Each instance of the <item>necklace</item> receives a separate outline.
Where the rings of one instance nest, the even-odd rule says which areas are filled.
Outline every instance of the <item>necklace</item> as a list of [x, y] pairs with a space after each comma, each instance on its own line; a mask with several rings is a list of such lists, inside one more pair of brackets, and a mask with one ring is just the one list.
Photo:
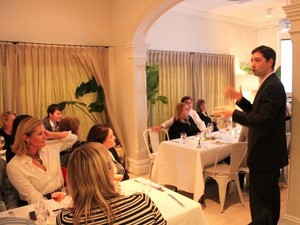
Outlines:
[[41, 165], [43, 164], [43, 160], [39, 157], [39, 154], [35, 155], [27, 154], [27, 156], [28, 156], [35, 160]]

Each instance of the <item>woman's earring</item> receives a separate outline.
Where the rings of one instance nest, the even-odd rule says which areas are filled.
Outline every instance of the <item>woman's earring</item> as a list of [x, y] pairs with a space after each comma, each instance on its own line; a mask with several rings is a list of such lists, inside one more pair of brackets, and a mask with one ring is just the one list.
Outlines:
[[30, 145], [30, 141], [26, 141], [26, 146], [29, 147]]

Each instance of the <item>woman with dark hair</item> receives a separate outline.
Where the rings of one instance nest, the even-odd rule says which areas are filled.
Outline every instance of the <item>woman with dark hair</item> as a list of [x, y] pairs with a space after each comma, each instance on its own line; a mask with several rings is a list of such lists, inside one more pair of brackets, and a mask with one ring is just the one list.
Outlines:
[[122, 180], [128, 180], [129, 178], [127, 170], [126, 170], [124, 165], [121, 161], [115, 148], [116, 144], [115, 140], [116, 138], [113, 133], [112, 129], [107, 125], [101, 124], [95, 124], [90, 130], [87, 136], [86, 142], [96, 142], [100, 143], [104, 145], [108, 148], [110, 153], [112, 157], [113, 162], [122, 164], [125, 170], [125, 172], [124, 176]]
[[207, 126], [208, 123], [213, 123], [214, 127], [213, 131], [217, 131], [219, 130], [216, 123], [214, 122], [212, 122], [211, 118], [207, 115], [206, 108], [206, 104], [204, 100], [205, 99], [198, 99], [196, 106], [196, 110], [198, 114], [202, 121], [204, 121], [205, 125]]
[[11, 159], [15, 156], [15, 154], [12, 150], [12, 146], [14, 142], [16, 132], [17, 128], [22, 120], [26, 118], [31, 117], [30, 115], [24, 114], [25, 115], [20, 115], [15, 118], [12, 125], [12, 129], [11, 136], [9, 144], [7, 144], [6, 155], [6, 162], [9, 163]]
[[[80, 130], [80, 121], [78, 117], [74, 116], [67, 116], [63, 118], [60, 121], [58, 129], [59, 132], [66, 131], [71, 131], [71, 133], [77, 135], [78, 137]], [[67, 167], [68, 160], [72, 152], [78, 147], [84, 143], [83, 141], [77, 140], [73, 145], [73, 146], [61, 152], [60, 151], [60, 156], [61, 166], [63, 167]]]

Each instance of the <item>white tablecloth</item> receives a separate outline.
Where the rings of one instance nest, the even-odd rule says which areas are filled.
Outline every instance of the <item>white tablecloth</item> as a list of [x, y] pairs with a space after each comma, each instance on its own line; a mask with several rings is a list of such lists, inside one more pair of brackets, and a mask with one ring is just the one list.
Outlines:
[[[151, 191], [147, 191], [146, 194], [148, 194], [160, 210], [163, 216], [167, 221], [167, 225], [192, 225], [196, 224], [203, 225], [208, 225], [207, 219], [203, 213], [202, 209], [200, 204], [182, 195], [163, 187], [163, 191], [157, 190], [156, 187], [162, 187], [156, 183], [151, 183], [152, 186]], [[141, 192], [141, 181], [145, 182], [147, 180], [143, 178], [134, 178], [136, 179], [121, 182], [123, 194], [131, 194], [135, 192]], [[169, 196], [168, 194], [172, 195], [181, 202], [185, 206], [182, 206]], [[139, 181], [138, 183], [135, 180]], [[150, 183], [149, 179], [148, 183]]]
[[[187, 192], [194, 193], [194, 200], [198, 201], [204, 192], [203, 169], [207, 166], [214, 164], [217, 152], [224, 145], [238, 141], [236, 138], [229, 140], [221, 139], [201, 141], [201, 148], [197, 149], [197, 138], [193, 136], [188, 138], [188, 142], [184, 144], [178, 139], [161, 142], [153, 167], [152, 174], [152, 178], [156, 183], [174, 185], [179, 189]], [[221, 152], [219, 158], [224, 159], [230, 155], [230, 152]]]
[[[167, 221], [169, 225], [188, 225], [195, 224], [208, 225], [207, 219], [203, 213], [202, 209], [200, 204], [184, 196], [174, 192], [162, 186], [163, 191], [157, 190], [157, 187], [162, 187], [157, 184], [143, 178], [136, 178], [127, 181], [121, 182], [121, 187], [123, 194], [128, 195], [138, 192], [142, 192], [142, 187], [141, 182], [146, 183], [149, 188], [146, 192], [157, 206], [160, 210], [163, 216]], [[27, 206], [21, 207], [8, 211], [13, 211], [15, 216], [29, 219], [29, 212], [34, 210], [34, 205], [29, 205]], [[52, 200], [47, 201], [49, 212], [50, 210], [51, 215], [47, 220], [47, 224], [55, 224], [56, 215], [51, 211], [59, 207], [58, 203]], [[68, 205], [71, 199], [68, 195], [65, 200], [62, 201], [61, 205]], [[185, 206], [182, 206], [167, 194], [171, 194]], [[0, 213], [0, 218], [4, 214]]]

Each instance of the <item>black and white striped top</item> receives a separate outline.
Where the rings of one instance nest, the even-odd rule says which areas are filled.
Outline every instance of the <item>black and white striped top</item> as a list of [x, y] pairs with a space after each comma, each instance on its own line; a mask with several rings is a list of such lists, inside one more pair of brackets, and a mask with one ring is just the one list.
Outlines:
[[[168, 222], [164, 219], [156, 205], [153, 203], [149, 196], [143, 193], [139, 193], [134, 195], [126, 196], [122, 196], [112, 199], [108, 201], [114, 211], [116, 217], [114, 224], [123, 225], [128, 225], [132, 224], [137, 225], [139, 224], [144, 225], [153, 225], [151, 224], [164, 225]], [[86, 223], [84, 216], [83, 214], [81, 218], [80, 224], [90, 224], [88, 225], [97, 224], [108, 224], [108, 220], [107, 217], [100, 208], [96, 207], [91, 211], [91, 216]], [[58, 214], [56, 224], [62, 224], [69, 225], [73, 224], [73, 214], [72, 209], [62, 211]]]

